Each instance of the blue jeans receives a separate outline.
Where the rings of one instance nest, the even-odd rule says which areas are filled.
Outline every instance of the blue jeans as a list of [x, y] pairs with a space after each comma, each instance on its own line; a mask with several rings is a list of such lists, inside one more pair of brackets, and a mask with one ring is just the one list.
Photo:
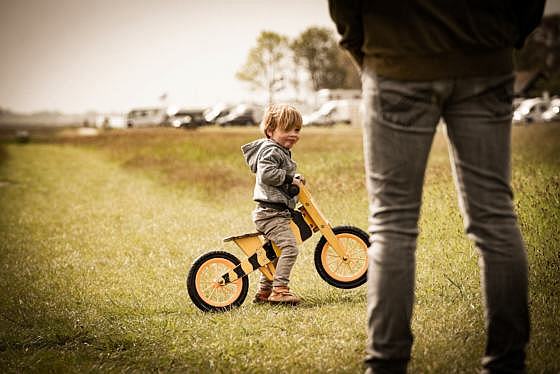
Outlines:
[[528, 285], [526, 252], [513, 208], [511, 187], [510, 142], [513, 75], [418, 82], [406, 82], [379, 77], [366, 66], [362, 75], [364, 110], [364, 146], [367, 184], [370, 206], [370, 230], [372, 242], [369, 252], [368, 291], [368, 335], [366, 365], [374, 372], [405, 372], [410, 356], [412, 343], [411, 320], [414, 298], [415, 268], [415, 253], [424, 176], [429, 152], [437, 125], [442, 117], [445, 122], [453, 175], [459, 198], [459, 205], [468, 237], [473, 240], [478, 250], [487, 330], [487, 344], [482, 362], [483, 370], [489, 372], [525, 372], [525, 347], [529, 338]]

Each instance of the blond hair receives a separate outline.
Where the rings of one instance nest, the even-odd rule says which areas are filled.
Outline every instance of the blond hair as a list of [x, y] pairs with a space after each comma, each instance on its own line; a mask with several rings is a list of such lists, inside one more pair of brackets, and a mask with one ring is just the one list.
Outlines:
[[289, 131], [293, 129], [301, 129], [302, 125], [302, 117], [298, 110], [293, 107], [293, 106], [285, 104], [271, 104], [266, 109], [261, 124], [261, 128], [267, 138], [271, 137], [268, 132], [272, 133], [277, 127], [285, 131]]

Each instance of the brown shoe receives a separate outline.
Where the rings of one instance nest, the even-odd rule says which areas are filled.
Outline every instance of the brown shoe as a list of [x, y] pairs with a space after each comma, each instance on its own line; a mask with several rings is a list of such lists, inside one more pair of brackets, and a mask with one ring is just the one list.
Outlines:
[[272, 290], [273, 289], [259, 289], [255, 295], [255, 296], [253, 300], [254, 303], [264, 303], [268, 302], [268, 299], [271, 294]]
[[272, 292], [268, 299], [269, 302], [277, 304], [282, 304], [297, 305], [301, 301], [300, 298], [293, 294], [287, 286], [279, 286], [277, 287], [273, 287]]

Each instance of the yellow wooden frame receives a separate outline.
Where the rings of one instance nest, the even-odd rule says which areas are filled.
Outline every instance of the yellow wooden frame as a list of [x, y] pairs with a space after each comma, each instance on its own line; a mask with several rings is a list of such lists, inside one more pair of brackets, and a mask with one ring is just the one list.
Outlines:
[[[305, 221], [313, 232], [320, 231], [335, 251], [344, 261], [348, 260], [347, 250], [342, 243], [335, 235], [330, 224], [321, 211], [309, 191], [304, 185], [300, 185], [300, 191], [298, 197], [300, 204], [297, 209], [301, 212]], [[224, 242], [232, 241], [249, 257], [257, 253], [258, 264], [263, 265], [258, 268], [267, 279], [272, 280], [275, 273], [275, 267], [273, 263], [266, 255], [263, 246], [266, 240], [261, 233], [256, 232], [247, 234], [225, 238]], [[236, 268], [240, 268], [245, 275], [253, 271], [253, 265], [245, 258]], [[298, 244], [302, 243], [302, 238], [299, 227], [292, 219], [290, 226], [296, 238]], [[239, 275], [233, 270], [228, 273], [228, 278], [230, 282], [234, 281], [239, 278]], [[276, 256], [280, 256], [281, 249], [272, 243]]]

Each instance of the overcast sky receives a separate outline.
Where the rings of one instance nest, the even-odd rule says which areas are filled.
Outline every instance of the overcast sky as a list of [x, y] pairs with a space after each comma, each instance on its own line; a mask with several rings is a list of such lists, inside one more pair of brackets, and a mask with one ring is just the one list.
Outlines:
[[333, 27], [329, 17], [326, 0], [125, 0], [9, 0], [0, 2], [0, 107], [18, 111], [55, 110], [78, 112], [89, 110], [110, 111], [125, 111], [134, 106], [157, 105], [159, 96], [168, 92], [168, 102], [184, 106], [210, 105], [218, 101], [238, 101], [246, 95], [246, 85], [236, 80], [235, 73], [244, 63], [249, 50], [255, 45], [258, 34], [266, 29], [294, 37], [311, 25]]
[[[328, 15], [326, 0], [48, 0], [7, 0], [0, 2], [0, 107], [17, 111], [58, 110], [75, 113], [88, 110], [107, 111], [126, 111], [135, 106], [157, 105], [160, 95], [167, 93], [169, 103], [185, 106], [206, 106], [221, 101], [239, 101], [249, 95], [246, 85], [236, 80], [235, 73], [243, 64], [259, 33], [268, 30], [294, 37], [310, 26], [324, 26], [335, 29]], [[547, 11], [560, 13], [560, 0], [547, 0]]]

